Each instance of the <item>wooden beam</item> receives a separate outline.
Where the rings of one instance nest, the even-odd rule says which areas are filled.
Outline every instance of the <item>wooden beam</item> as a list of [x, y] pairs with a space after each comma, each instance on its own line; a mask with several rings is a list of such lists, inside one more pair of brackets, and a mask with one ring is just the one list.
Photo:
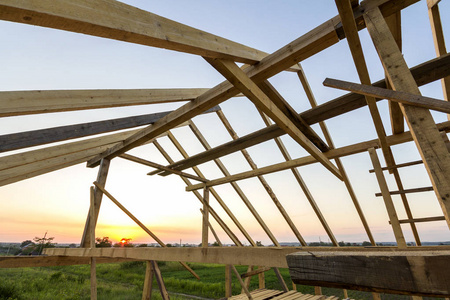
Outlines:
[[6, 91], [0, 92], [0, 117], [59, 112], [92, 109], [141, 105], [165, 103], [189, 101], [194, 99], [209, 89], [204, 88], [194, 88], [190, 89], [124, 89], [120, 90], [116, 89], [106, 90], [48, 90], [26, 91]]
[[396, 252], [387, 251], [362, 253], [358, 252], [304, 252], [287, 255], [287, 260], [292, 279], [296, 284], [318, 285], [376, 292], [430, 296], [450, 296], [450, 275], [441, 267], [450, 264], [450, 257], [448, 252], [418, 251], [413, 253], [400, 251]]
[[383, 99], [386, 99], [400, 103], [447, 113], [450, 113], [450, 103], [446, 101], [424, 96], [412, 94], [407, 92], [396, 91], [372, 86], [359, 84], [330, 78], [326, 78], [323, 84], [324, 86], [331, 87], [354, 92], [362, 95], [366, 95]]
[[[90, 257], [78, 257], [56, 256], [0, 256], [0, 268], [15, 268], [38, 267], [62, 266], [77, 265], [86, 265], [90, 264]], [[97, 258], [96, 264], [109, 263], [116, 263], [128, 261], [136, 261], [132, 259], [120, 258]]]
[[[275, 52], [265, 57], [256, 65], [251, 66], [245, 69], [247, 76], [258, 83], [321, 51], [338, 42], [341, 28], [338, 24], [338, 17], [335, 17], [312, 30]], [[92, 159], [88, 163], [89, 168], [97, 166], [103, 157], [113, 158], [168, 130], [177, 125], [190, 119], [201, 112], [206, 110], [238, 94], [238, 90], [231, 84], [227, 81], [225, 81], [201, 95], [191, 102], [183, 106], [156, 123], [142, 130], [119, 145], [112, 147], [100, 155]], [[406, 0], [399, 2], [393, 2], [386, 0], [376, 3], [381, 5], [382, 12], [387, 16], [400, 10], [418, 1], [419, 0]], [[358, 7], [361, 11], [358, 22], [362, 21], [362, 13], [367, 7], [362, 5]]]
[[342, 180], [342, 177], [339, 171], [316, 147], [305, 135], [302, 130], [302, 128], [298, 128], [296, 124], [277, 107], [273, 103], [269, 97], [233, 62], [224, 60], [212, 59], [205, 59], [236, 87], [261, 110], [277, 123], [277, 125], [287, 133], [308, 152], [322, 164], [327, 169], [338, 178]]
[[[427, 0], [429, 18], [435, 47], [436, 53], [438, 57], [447, 54], [445, 42], [441, 20], [439, 8], [438, 3], [441, 1], [437, 0]], [[442, 86], [444, 99], [447, 101], [450, 101], [450, 76], [441, 79]], [[448, 115], [449, 120], [450, 119], [450, 115]]]
[[[411, 166], [422, 164], [423, 164], [423, 162], [422, 160], [419, 160], [415, 161], [406, 163], [398, 164], [394, 166], [391, 167], [393, 168], [399, 168]], [[382, 170], [384, 171], [388, 169], [390, 167], [383, 167]], [[369, 172], [369, 173], [373, 173], [374, 171], [374, 169], [370, 169]]]
[[253, 299], [253, 298], [248, 289], [246, 285], [240, 276], [239, 272], [237, 270], [233, 264], [231, 267], [241, 286], [244, 292], [250, 300]]
[[107, 0], [81, 1], [75, 2], [63, 0], [49, 1], [21, 1], [1, 0], [0, 5], [0, 19], [15, 22], [52, 28], [85, 34], [128, 42], [206, 56], [232, 59], [240, 62], [253, 64], [265, 56], [265, 53], [243, 45], [162, 17], [123, 3]]
[[119, 157], [124, 159], [138, 163], [155, 168], [169, 172], [176, 174], [180, 176], [192, 179], [203, 182], [207, 182], [208, 180], [191, 174], [171, 169], [159, 164], [128, 154], [121, 154]]
[[[58, 127], [16, 133], [3, 135], [0, 136], [0, 152], [9, 151], [19, 149], [72, 139], [119, 130], [127, 129], [144, 125], [152, 124], [163, 117], [170, 113], [171, 111], [166, 112], [156, 113], [151, 114], [127, 117], [102, 121], [85, 123]], [[217, 106], [205, 112], [208, 113], [221, 109]]]
[[[358, 75], [362, 84], [371, 85], [371, 81], [364, 57], [356, 23], [354, 18], [353, 11], [350, 0], [335, 0], [336, 6], [337, 6], [343, 27]], [[386, 141], [386, 135], [382, 120], [377, 107], [375, 97], [365, 95], [365, 97], [377, 134], [386, 163], [389, 166], [394, 165], [393, 160], [393, 154]]]
[[[95, 208], [93, 216], [89, 213], [86, 220], [84, 229], [80, 245], [80, 247], [84, 248], [91, 247], [95, 244], [95, 238], [93, 244], [91, 238], [91, 230], [88, 229], [91, 228], [91, 219], [94, 226], [98, 223], [97, 222], [103, 195], [102, 191], [95, 187], [94, 194], [94, 206]], [[97, 176], [97, 182], [103, 187], [105, 186], [110, 164], [110, 161], [106, 159], [102, 159]]]
[[[397, 102], [389, 101], [389, 110], [391, 122], [391, 128], [393, 134], [398, 134], [404, 132], [404, 119], [403, 114], [398, 103]], [[385, 18], [387, 24], [398, 46], [400, 51], [402, 51], [402, 43], [401, 20], [401, 11], [400, 11], [390, 16]], [[388, 77], [386, 73], [385, 78], [386, 84], [388, 89], [392, 89], [389, 83]]]
[[[425, 192], [429, 191], [433, 191], [433, 187], [420, 187], [422, 188], [417, 188], [407, 189], [395, 191], [389, 191], [389, 194], [392, 195], [397, 195], [410, 193]], [[376, 193], [375, 196], [378, 197], [382, 196], [382, 194], [380, 193]]]
[[282, 289], [284, 292], [288, 292], [289, 290], [280, 272], [278, 268], [274, 267], [276, 268], [273, 268], [274, 271], [277, 278], [279, 282], [282, 287]]
[[240, 275], [241, 278], [244, 278], [253, 276], [258, 274], [263, 273], [270, 270], [272, 268], [268, 267], [262, 267], [260, 268], [259, 268], [250, 272], [247, 272]]
[[433, 253], [437, 256], [442, 255], [450, 255], [450, 246], [443, 246], [437, 247], [433, 246], [411, 247], [399, 250], [397, 247], [280, 247], [209, 247], [207, 250], [200, 247], [174, 247], [162, 248], [158, 247], [138, 248], [97, 248], [93, 249], [71, 248], [48, 248], [44, 249], [44, 254], [52, 256], [93, 257], [127, 258], [141, 260], [172, 261], [185, 261], [203, 263], [232, 264], [241, 265], [253, 265], [283, 268], [289, 268], [286, 259], [286, 255], [301, 251], [305, 252], [320, 251], [335, 253], [338, 252], [346, 253], [350, 251], [354, 251], [359, 253], [382, 252], [388, 252], [394, 254], [400, 252], [412, 253], [423, 251]]
[[445, 217], [443, 216], [439, 216], [435, 217], [418, 218], [410, 219], [403, 219], [399, 220], [400, 225], [401, 224], [408, 223], [419, 223], [424, 222], [441, 221], [445, 221]]
[[[205, 185], [209, 186], [213, 186], [244, 179], [276, 172], [284, 170], [307, 165], [318, 162], [311, 156], [306, 156], [297, 159], [260, 168], [256, 170], [249, 171], [236, 174], [222, 178], [211, 180]], [[329, 159], [351, 155], [364, 152], [369, 148], [374, 147], [378, 147], [378, 140], [371, 140], [369, 141], [363, 142], [335, 149], [329, 150], [326, 154]], [[391, 146], [411, 141], [413, 140], [412, 136], [410, 132], [404, 132], [406, 133], [396, 135], [388, 136], [387, 139], [389, 145]], [[196, 190], [204, 187], [204, 184], [197, 184], [185, 189], [188, 191]], [[446, 131], [450, 131], [450, 121], [442, 123], [437, 127], [441, 128], [445, 128]]]
[[397, 244], [398, 248], [406, 248], [407, 246], [398, 218], [392, 199], [389, 192], [388, 188], [378, 157], [374, 148], [369, 148], [368, 150], [375, 172], [376, 176], [383, 198], [387, 212], [394, 234]]
[[[401, 104], [400, 106], [408, 124], [417, 147], [427, 170], [437, 197], [446, 218], [448, 226], [450, 227], [450, 203], [447, 202], [450, 198], [450, 154], [429, 111], [425, 109]], [[364, 12], [367, 27], [385, 69], [388, 75], [390, 83], [395, 90], [407, 92], [420, 95], [420, 92], [389, 30], [378, 8]]]
[[[179, 170], [183, 170], [188, 168], [214, 159], [255, 145], [285, 134], [285, 132], [276, 125], [273, 125], [242, 137], [235, 141], [229, 142], [175, 163], [167, 166]], [[299, 114], [305, 122], [310, 125], [335, 117], [367, 105], [363, 96], [355, 93], [349, 93]], [[411, 72], [419, 86], [435, 81], [450, 74], [450, 53], [446, 55], [426, 62], [411, 69]], [[386, 87], [385, 80], [381, 80], [373, 84], [378, 87]]]

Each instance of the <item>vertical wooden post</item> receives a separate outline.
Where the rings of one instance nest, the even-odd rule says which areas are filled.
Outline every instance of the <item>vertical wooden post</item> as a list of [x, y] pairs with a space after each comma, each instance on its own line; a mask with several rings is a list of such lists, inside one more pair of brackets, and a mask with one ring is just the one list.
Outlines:
[[260, 273], [258, 275], [259, 285], [259, 289], [264, 289], [265, 287], [265, 272]]
[[[91, 257], [90, 262], [90, 272], [91, 294], [91, 300], [96, 300], [97, 298], [97, 290], [96, 269], [96, 259], [93, 257]], [[90, 187], [90, 216], [94, 218], [95, 212], [95, 194], [94, 187]], [[95, 226], [96, 226], [95, 222], [91, 222], [90, 225], [90, 244], [91, 248], [95, 248]]]
[[346, 299], [350, 298], [349, 297], [348, 294], [348, 290], [347, 289], [343, 289], [344, 297]]
[[322, 290], [320, 286], [316, 286], [314, 287], [315, 295], [322, 295]]
[[[85, 248], [89, 247], [90, 237], [90, 230], [91, 220], [94, 220], [94, 225], [96, 225], [102, 200], [103, 194], [101, 190], [96, 187], [95, 190], [95, 195], [94, 199], [95, 207], [95, 213], [93, 217], [91, 217], [91, 213], [89, 211], [86, 221], [81, 242], [79, 247]], [[101, 161], [97, 178], [97, 182], [103, 187], [105, 187], [107, 177], [110, 163], [109, 159], [104, 158]]]
[[230, 297], [232, 296], [232, 273], [231, 275], [232, 266], [230, 265], [226, 265], [225, 268], [225, 297], [229, 298]]
[[144, 283], [143, 291], [142, 300], [150, 300], [151, 298], [152, 287], [153, 281], [153, 269], [151, 261], [147, 261], [146, 264], [146, 269]]
[[377, 179], [385, 204], [391, 225], [393, 229], [397, 244], [398, 247], [403, 248], [407, 247], [397, 215], [395, 209], [388, 187], [384, 177], [383, 173], [378, 157], [374, 148], [368, 149], [370, 155]]
[[203, 201], [204, 199], [203, 208], [203, 213], [202, 232], [202, 247], [207, 249], [208, 245], [208, 234], [209, 214], [209, 187], [205, 187], [204, 190]]

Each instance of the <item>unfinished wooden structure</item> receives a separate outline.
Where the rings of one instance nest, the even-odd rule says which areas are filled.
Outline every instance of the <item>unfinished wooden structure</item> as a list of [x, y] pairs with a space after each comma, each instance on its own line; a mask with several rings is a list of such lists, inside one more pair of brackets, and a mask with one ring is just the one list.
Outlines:
[[[450, 227], [450, 146], [447, 134], [450, 130], [450, 121], [435, 123], [430, 110], [450, 115], [449, 95], [450, 91], [450, 56], [446, 51], [439, 10], [439, 0], [426, 0], [436, 49], [437, 57], [416, 66], [408, 66], [402, 56], [401, 11], [419, 0], [334, 0], [339, 14], [271, 54], [219, 37], [113, 0], [0, 0], [0, 19], [183, 52], [201, 56], [226, 79], [211, 89], [19, 91], [0, 92], [0, 117], [162, 103], [183, 102], [173, 111], [12, 134], [0, 136], [1, 152], [26, 149], [22, 152], [0, 157], [0, 186], [86, 162], [88, 168], [98, 168], [98, 177], [92, 179], [90, 207], [81, 241], [81, 249], [46, 249], [47, 258], [0, 259], [0, 267], [13, 267], [91, 263], [92, 299], [96, 299], [95, 266], [98, 262], [125, 259], [146, 260], [147, 268], [143, 300], [150, 297], [152, 279], [156, 277], [163, 299], [169, 298], [160, 272], [155, 261], [178, 261], [196, 277], [185, 261], [226, 264], [227, 268], [227, 297], [231, 297], [230, 279], [233, 271], [242, 284], [243, 294], [232, 299], [331, 299], [320, 295], [320, 286], [371, 291], [377, 299], [379, 292], [424, 296], [450, 297], [450, 279], [445, 267], [450, 261], [450, 247], [422, 247], [416, 223], [443, 221]], [[150, 167], [148, 175], [179, 176], [202, 204], [201, 248], [170, 248], [107, 190], [108, 167], [118, 159], [124, 159]], [[340, 247], [332, 229], [301, 175], [301, 167], [319, 163], [345, 187], [357, 213], [361, 225], [373, 247]], [[365, 152], [374, 166], [371, 171], [376, 179], [396, 241], [397, 247], [376, 247], [377, 243], [341, 159]], [[358, 74], [361, 82], [348, 82], [333, 78], [323, 78], [324, 85], [350, 92], [335, 99], [317, 102], [300, 63], [337, 43], [347, 43]], [[309, 248], [295, 220], [263, 176], [285, 170], [290, 171], [334, 247]], [[154, 240], [162, 248], [95, 248], [95, 230], [103, 198], [111, 200]], [[325, 121], [357, 109], [368, 109], [378, 138], [336, 148]], [[281, 247], [280, 242], [252, 203], [252, 195], [243, 191], [238, 181], [256, 177], [278, 210], [295, 237], [301, 247]], [[250, 100], [256, 107], [267, 127], [239, 137], [219, 105], [235, 96]], [[242, 221], [237, 218], [215, 186], [229, 184], [243, 202], [272, 243], [274, 247], [259, 247]], [[268, 79], [282, 72], [296, 73], [311, 106], [308, 110], [297, 112]], [[195, 123], [195, 116], [214, 113], [230, 135], [228, 143], [212, 147]], [[442, 215], [416, 219], [407, 198], [410, 193], [433, 191], [442, 209]], [[359, 35], [359, 30], [367, 30], [387, 76], [375, 82], [370, 78]], [[273, 139], [285, 161], [259, 168], [246, 149]], [[431, 182], [431, 187], [405, 188], [398, 170], [420, 164], [425, 167]], [[172, 131], [179, 126], [187, 126], [205, 150], [190, 156]], [[419, 161], [397, 163], [391, 147], [412, 141], [422, 157]], [[294, 283], [317, 286], [317, 296], [299, 295], [284, 283], [277, 268], [289, 268]], [[248, 171], [232, 174], [220, 158], [239, 151], [251, 167]], [[168, 163], [166, 164], [126, 153], [134, 148], [152, 143]], [[418, 87], [442, 80], [443, 98], [439, 99], [422, 96]], [[264, 273], [272, 268], [279, 277], [283, 291], [265, 291]], [[389, 100], [391, 134], [387, 134], [376, 103]], [[308, 152], [304, 157], [292, 157], [282, 138], [285, 134]], [[212, 161], [224, 176], [218, 178], [206, 178], [198, 166]], [[159, 141], [167, 138], [184, 159], [176, 161]], [[392, 195], [400, 195], [407, 219], [399, 219]], [[237, 247], [223, 247], [215, 230], [223, 232]], [[260, 291], [248, 291], [250, 276], [259, 276]], [[408, 225], [413, 235], [416, 246], [408, 246], [403, 231]], [[44, 145], [67, 140], [64, 144], [27, 151], [27, 147]], [[397, 185], [397, 191], [389, 189], [385, 177], [392, 177]], [[238, 274], [233, 265], [248, 265], [247, 274]], [[218, 204], [232, 224], [227, 223], [214, 208]], [[103, 133], [110, 133], [73, 142], [69, 140]], [[214, 240], [222, 247], [207, 247]], [[312, 128], [318, 123], [321, 133]], [[144, 128], [122, 131], [144, 125]]]

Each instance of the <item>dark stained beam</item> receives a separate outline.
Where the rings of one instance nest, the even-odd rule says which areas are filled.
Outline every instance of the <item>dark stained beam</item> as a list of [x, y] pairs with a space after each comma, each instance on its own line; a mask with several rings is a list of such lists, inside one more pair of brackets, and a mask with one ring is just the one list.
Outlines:
[[[163, 112], [108, 120], [50, 128], [24, 132], [2, 135], [0, 137], [0, 152], [4, 152], [19, 149], [72, 139], [125, 129], [132, 128], [144, 125], [152, 124], [163, 117], [169, 114], [171, 111]], [[205, 112], [214, 112], [221, 109], [217, 106]]]
[[291, 277], [295, 284], [315, 285], [365, 291], [413, 295], [449, 297], [450, 293], [450, 275], [445, 267], [450, 264], [450, 251], [418, 251], [414, 252], [400, 251], [394, 252], [390, 251], [356, 252], [347, 251], [341, 252], [324, 252], [318, 251], [301, 252], [287, 255], [287, 260]]

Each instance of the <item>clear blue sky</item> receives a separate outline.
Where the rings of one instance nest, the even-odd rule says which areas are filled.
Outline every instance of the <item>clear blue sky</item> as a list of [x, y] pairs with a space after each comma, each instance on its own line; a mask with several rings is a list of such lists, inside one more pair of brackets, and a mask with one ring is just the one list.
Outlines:
[[[223, 81], [223, 77], [200, 57], [192, 55], [67, 32], [0, 21], [2, 44], [0, 90], [99, 89], [211, 87]], [[338, 14], [333, 0], [309, 1], [306, 8], [304, 1], [123, 1], [129, 4], [194, 27], [270, 53]], [[83, 164], [0, 188], [0, 241], [20, 241], [43, 235], [47, 229], [56, 242], [79, 242], [89, 204], [89, 187], [96, 177], [97, 170], [87, 168]], [[184, 185], [179, 178], [172, 176], [163, 178], [146, 176], [148, 168], [115, 158], [112, 164], [106, 188], [165, 242], [200, 242], [200, 202], [192, 195], [184, 191]], [[362, 241], [367, 239], [344, 185], [318, 164], [299, 169], [339, 241]], [[394, 241], [382, 200], [373, 196], [379, 189], [374, 175], [367, 173], [371, 166], [368, 154], [364, 153], [342, 159], [377, 241]], [[4, 118], [0, 120], [0, 134], [169, 110], [180, 106], [173, 104]], [[302, 63], [318, 102], [323, 103], [343, 93], [321, 86], [326, 77], [359, 82], [346, 41], [341, 42]], [[307, 241], [328, 240], [325, 233], [300, 189], [289, 172], [285, 171], [267, 176], [269, 183]], [[434, 49], [425, 0], [402, 12], [404, 57], [410, 67], [436, 57]], [[367, 107], [326, 121], [337, 147], [376, 138]], [[280, 241], [297, 241], [256, 179], [238, 182]], [[114, 238], [131, 237], [137, 242], [154, 242], [105, 198], [99, 218], [98, 236], [109, 236]], [[240, 136], [264, 127], [252, 103], [244, 98], [237, 98], [220, 105]], [[308, 109], [309, 105], [295, 73], [283, 73], [272, 78], [271, 82], [298, 112]], [[255, 239], [269, 245], [268, 238], [230, 187], [225, 185], [216, 188]], [[194, 119], [212, 146], [231, 140], [215, 115], [207, 115]], [[409, 197], [414, 217], [438, 216], [443, 214], [433, 193], [423, 193]], [[385, 74], [366, 30], [359, 32], [372, 81], [380, 80]], [[282, 158], [272, 141], [249, 149], [258, 166], [281, 162]], [[445, 221], [418, 225], [422, 240], [450, 240], [450, 236]], [[401, 172], [406, 188], [431, 185], [423, 167], [417, 166]], [[201, 151], [201, 147], [187, 128], [173, 130], [190, 155]], [[411, 144], [392, 148], [399, 163], [419, 159], [417, 151]], [[233, 173], [250, 170], [240, 154], [233, 154], [222, 159]], [[150, 144], [130, 152], [156, 162], [167, 163]], [[440, 5], [445, 37], [450, 40], [449, 1], [442, 1]], [[424, 95], [443, 99], [439, 81], [421, 88]], [[306, 154], [289, 138], [283, 137], [294, 159]], [[210, 162], [201, 168], [209, 179], [223, 176]], [[390, 134], [387, 106], [384, 100], [379, 104], [386, 130]], [[240, 238], [245, 241], [213, 199], [212, 205]], [[181, 157], [166, 138], [162, 142], [176, 161]], [[394, 198], [400, 218], [406, 218], [399, 198]], [[215, 228], [225, 244], [230, 242], [213, 221]], [[434, 114], [436, 122], [446, 121], [444, 114]], [[409, 228], [403, 226], [407, 240], [413, 240]]]

